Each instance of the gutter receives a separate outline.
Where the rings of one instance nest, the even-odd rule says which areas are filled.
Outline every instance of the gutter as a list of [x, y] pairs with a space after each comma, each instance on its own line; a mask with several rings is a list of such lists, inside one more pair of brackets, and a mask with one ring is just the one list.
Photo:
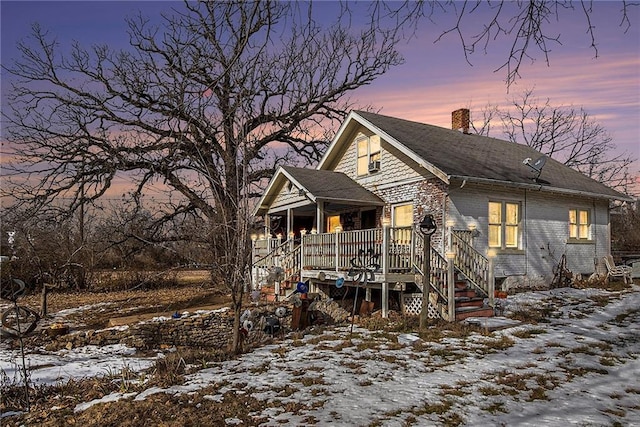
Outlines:
[[635, 200], [634, 198], [621, 194], [620, 196], [608, 195], [577, 190], [566, 189], [546, 186], [541, 184], [536, 184], [516, 183], [511, 181], [507, 181], [459, 175], [448, 175], [448, 179], [450, 180], [454, 179], [482, 184], [496, 185], [497, 184], [508, 187], [528, 189], [531, 190], [572, 195], [610, 200], [617, 200], [630, 202]]

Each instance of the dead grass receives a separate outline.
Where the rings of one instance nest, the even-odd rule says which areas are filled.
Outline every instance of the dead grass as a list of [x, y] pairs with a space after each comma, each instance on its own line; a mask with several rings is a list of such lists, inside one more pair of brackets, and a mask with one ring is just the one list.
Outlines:
[[534, 324], [543, 323], [547, 323], [554, 313], [555, 309], [554, 305], [550, 304], [547, 304], [543, 306], [535, 305], [523, 305], [525, 304], [513, 308], [509, 315], [510, 318], [524, 322]]
[[548, 332], [544, 329], [536, 328], [531, 328], [533, 329], [528, 329], [520, 330], [513, 332], [511, 335], [517, 338], [527, 339], [538, 335], [547, 333]]
[[[243, 425], [255, 425], [269, 421], [267, 417], [255, 416], [268, 405], [246, 394], [225, 393], [220, 403], [206, 397], [209, 393], [217, 394], [217, 389], [204, 389], [197, 393], [175, 396], [161, 393], [150, 396], [144, 401], [121, 400], [121, 401], [96, 405], [82, 412], [75, 413], [73, 404], [54, 411], [49, 410], [35, 411], [19, 417], [3, 420], [3, 426], [36, 425], [46, 427], [73, 425], [90, 427], [99, 426], [120, 426], [129, 427], [145, 425], [164, 426], [175, 426], [226, 425], [225, 420], [231, 418], [240, 420]], [[298, 413], [306, 407], [303, 403], [283, 403], [276, 400], [269, 405]]]
[[491, 404], [483, 407], [481, 409], [492, 414], [495, 414], [499, 412], [506, 413], [508, 412], [505, 407], [505, 406], [504, 402], [495, 402]]
[[[108, 326], [109, 319], [116, 317], [148, 314], [165, 315], [192, 307], [208, 305], [224, 305], [229, 303], [230, 299], [209, 286], [204, 287], [200, 284], [182, 284], [177, 286], [157, 289], [105, 292], [92, 291], [78, 292], [67, 292], [52, 291], [47, 297], [48, 313], [55, 313], [59, 311], [100, 304], [99, 308], [91, 310], [90, 315], [83, 311], [68, 316], [67, 321], [74, 321], [84, 324], [86, 329], [100, 329]], [[36, 308], [40, 307], [40, 295], [29, 295], [21, 298], [21, 304], [29, 307]]]

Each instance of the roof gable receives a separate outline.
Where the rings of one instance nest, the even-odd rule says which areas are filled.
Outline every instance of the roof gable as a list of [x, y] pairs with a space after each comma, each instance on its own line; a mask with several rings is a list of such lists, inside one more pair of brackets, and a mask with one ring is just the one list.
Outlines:
[[361, 186], [343, 173], [339, 172], [283, 166], [278, 169], [257, 206], [255, 211], [256, 215], [264, 214], [271, 206], [281, 193], [282, 188], [288, 181], [297, 188], [299, 192], [311, 202], [315, 203], [319, 201], [344, 202], [369, 206], [374, 205], [385, 205], [383, 201], [373, 193]]

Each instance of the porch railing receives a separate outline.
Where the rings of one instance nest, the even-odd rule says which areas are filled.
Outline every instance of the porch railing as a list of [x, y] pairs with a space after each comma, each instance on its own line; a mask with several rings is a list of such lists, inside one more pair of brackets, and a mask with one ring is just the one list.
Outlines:
[[367, 251], [371, 247], [375, 253], [382, 254], [382, 238], [383, 234], [381, 229], [368, 229], [366, 230], [360, 230], [335, 233], [309, 234], [302, 236], [301, 245], [303, 249], [301, 258], [303, 269], [332, 269], [338, 271], [348, 270], [351, 266], [350, 260], [357, 257], [360, 249]]
[[[307, 269], [333, 269], [337, 271], [348, 270], [351, 266], [351, 260], [357, 258], [360, 250], [367, 252], [372, 249], [375, 254], [379, 254], [378, 262], [381, 266], [380, 273], [383, 265], [387, 268], [385, 272], [401, 272], [410, 273], [412, 269], [412, 261], [414, 250], [412, 235], [413, 227], [386, 227], [382, 229], [372, 229], [349, 231], [337, 233], [310, 234], [302, 236], [301, 243], [302, 249], [302, 268]], [[383, 262], [383, 257], [387, 257]]]
[[277, 248], [283, 244], [282, 239], [272, 238], [268, 238], [266, 239], [256, 240], [253, 245], [253, 256], [254, 264], [256, 260], [264, 259], [274, 252]]

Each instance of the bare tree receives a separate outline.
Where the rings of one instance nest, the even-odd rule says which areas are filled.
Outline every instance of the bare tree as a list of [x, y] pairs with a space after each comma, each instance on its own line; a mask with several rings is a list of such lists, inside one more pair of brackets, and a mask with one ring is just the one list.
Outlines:
[[474, 121], [472, 125], [477, 133], [489, 136], [495, 129], [495, 121], [499, 122], [498, 128], [502, 131], [503, 137], [511, 142], [525, 144], [604, 184], [623, 192], [628, 192], [633, 179], [628, 169], [635, 160], [629, 153], [618, 153], [609, 133], [600, 125], [582, 108], [562, 105], [553, 106], [549, 98], [541, 100], [533, 96], [533, 89], [525, 90], [519, 97], [512, 98], [510, 107], [503, 108], [493, 105], [487, 105], [481, 112], [482, 118]]
[[132, 184], [131, 197], [142, 197], [150, 187], [166, 189], [166, 200], [158, 206], [158, 226], [179, 217], [197, 216], [206, 219], [208, 226], [201, 234], [208, 236], [215, 261], [213, 274], [232, 294], [235, 317], [233, 349], [238, 349], [238, 328], [249, 256], [248, 238], [251, 222], [251, 197], [259, 193], [261, 184], [283, 162], [316, 162], [328, 142], [323, 130], [342, 119], [351, 106], [347, 94], [368, 83], [402, 61], [394, 47], [398, 41], [398, 30], [355, 25], [349, 12], [340, 15], [328, 29], [313, 21], [311, 5], [282, 2], [185, 2], [156, 25], [142, 16], [129, 19], [130, 49], [117, 51], [105, 44], [86, 49], [76, 42], [68, 55], [60, 52], [56, 40], [35, 24], [31, 40], [20, 43], [21, 58], [6, 70], [18, 79], [8, 95], [12, 111], [4, 113], [12, 163], [5, 169], [7, 188], [17, 203], [44, 210], [52, 201], [64, 199], [69, 213], [106, 193], [116, 178], [125, 176]]
[[[535, 60], [540, 54], [546, 64], [550, 65], [550, 57], [553, 47], [562, 44], [561, 34], [550, 31], [549, 26], [554, 21], [562, 22], [569, 14], [578, 15], [583, 19], [585, 36], [595, 58], [600, 55], [597, 42], [596, 26], [592, 22], [594, 17], [600, 12], [604, 2], [595, 2], [591, 0], [541, 0], [519, 1], [495, 1], [473, 0], [421, 1], [389, 2], [380, 3], [374, 16], [385, 17], [393, 16], [408, 28], [416, 29], [425, 18], [430, 21], [442, 20], [442, 12], [454, 17], [453, 22], [437, 37], [436, 42], [453, 35], [459, 39], [466, 61], [471, 64], [471, 57], [475, 52], [486, 53], [491, 45], [496, 44], [498, 40], [507, 40], [508, 49], [505, 53], [506, 60], [496, 67], [496, 71], [505, 71], [507, 87], [520, 78], [520, 71], [523, 63]], [[619, 2], [619, 26], [625, 34], [632, 25], [632, 7], [638, 7], [638, 2], [623, 0]]]

